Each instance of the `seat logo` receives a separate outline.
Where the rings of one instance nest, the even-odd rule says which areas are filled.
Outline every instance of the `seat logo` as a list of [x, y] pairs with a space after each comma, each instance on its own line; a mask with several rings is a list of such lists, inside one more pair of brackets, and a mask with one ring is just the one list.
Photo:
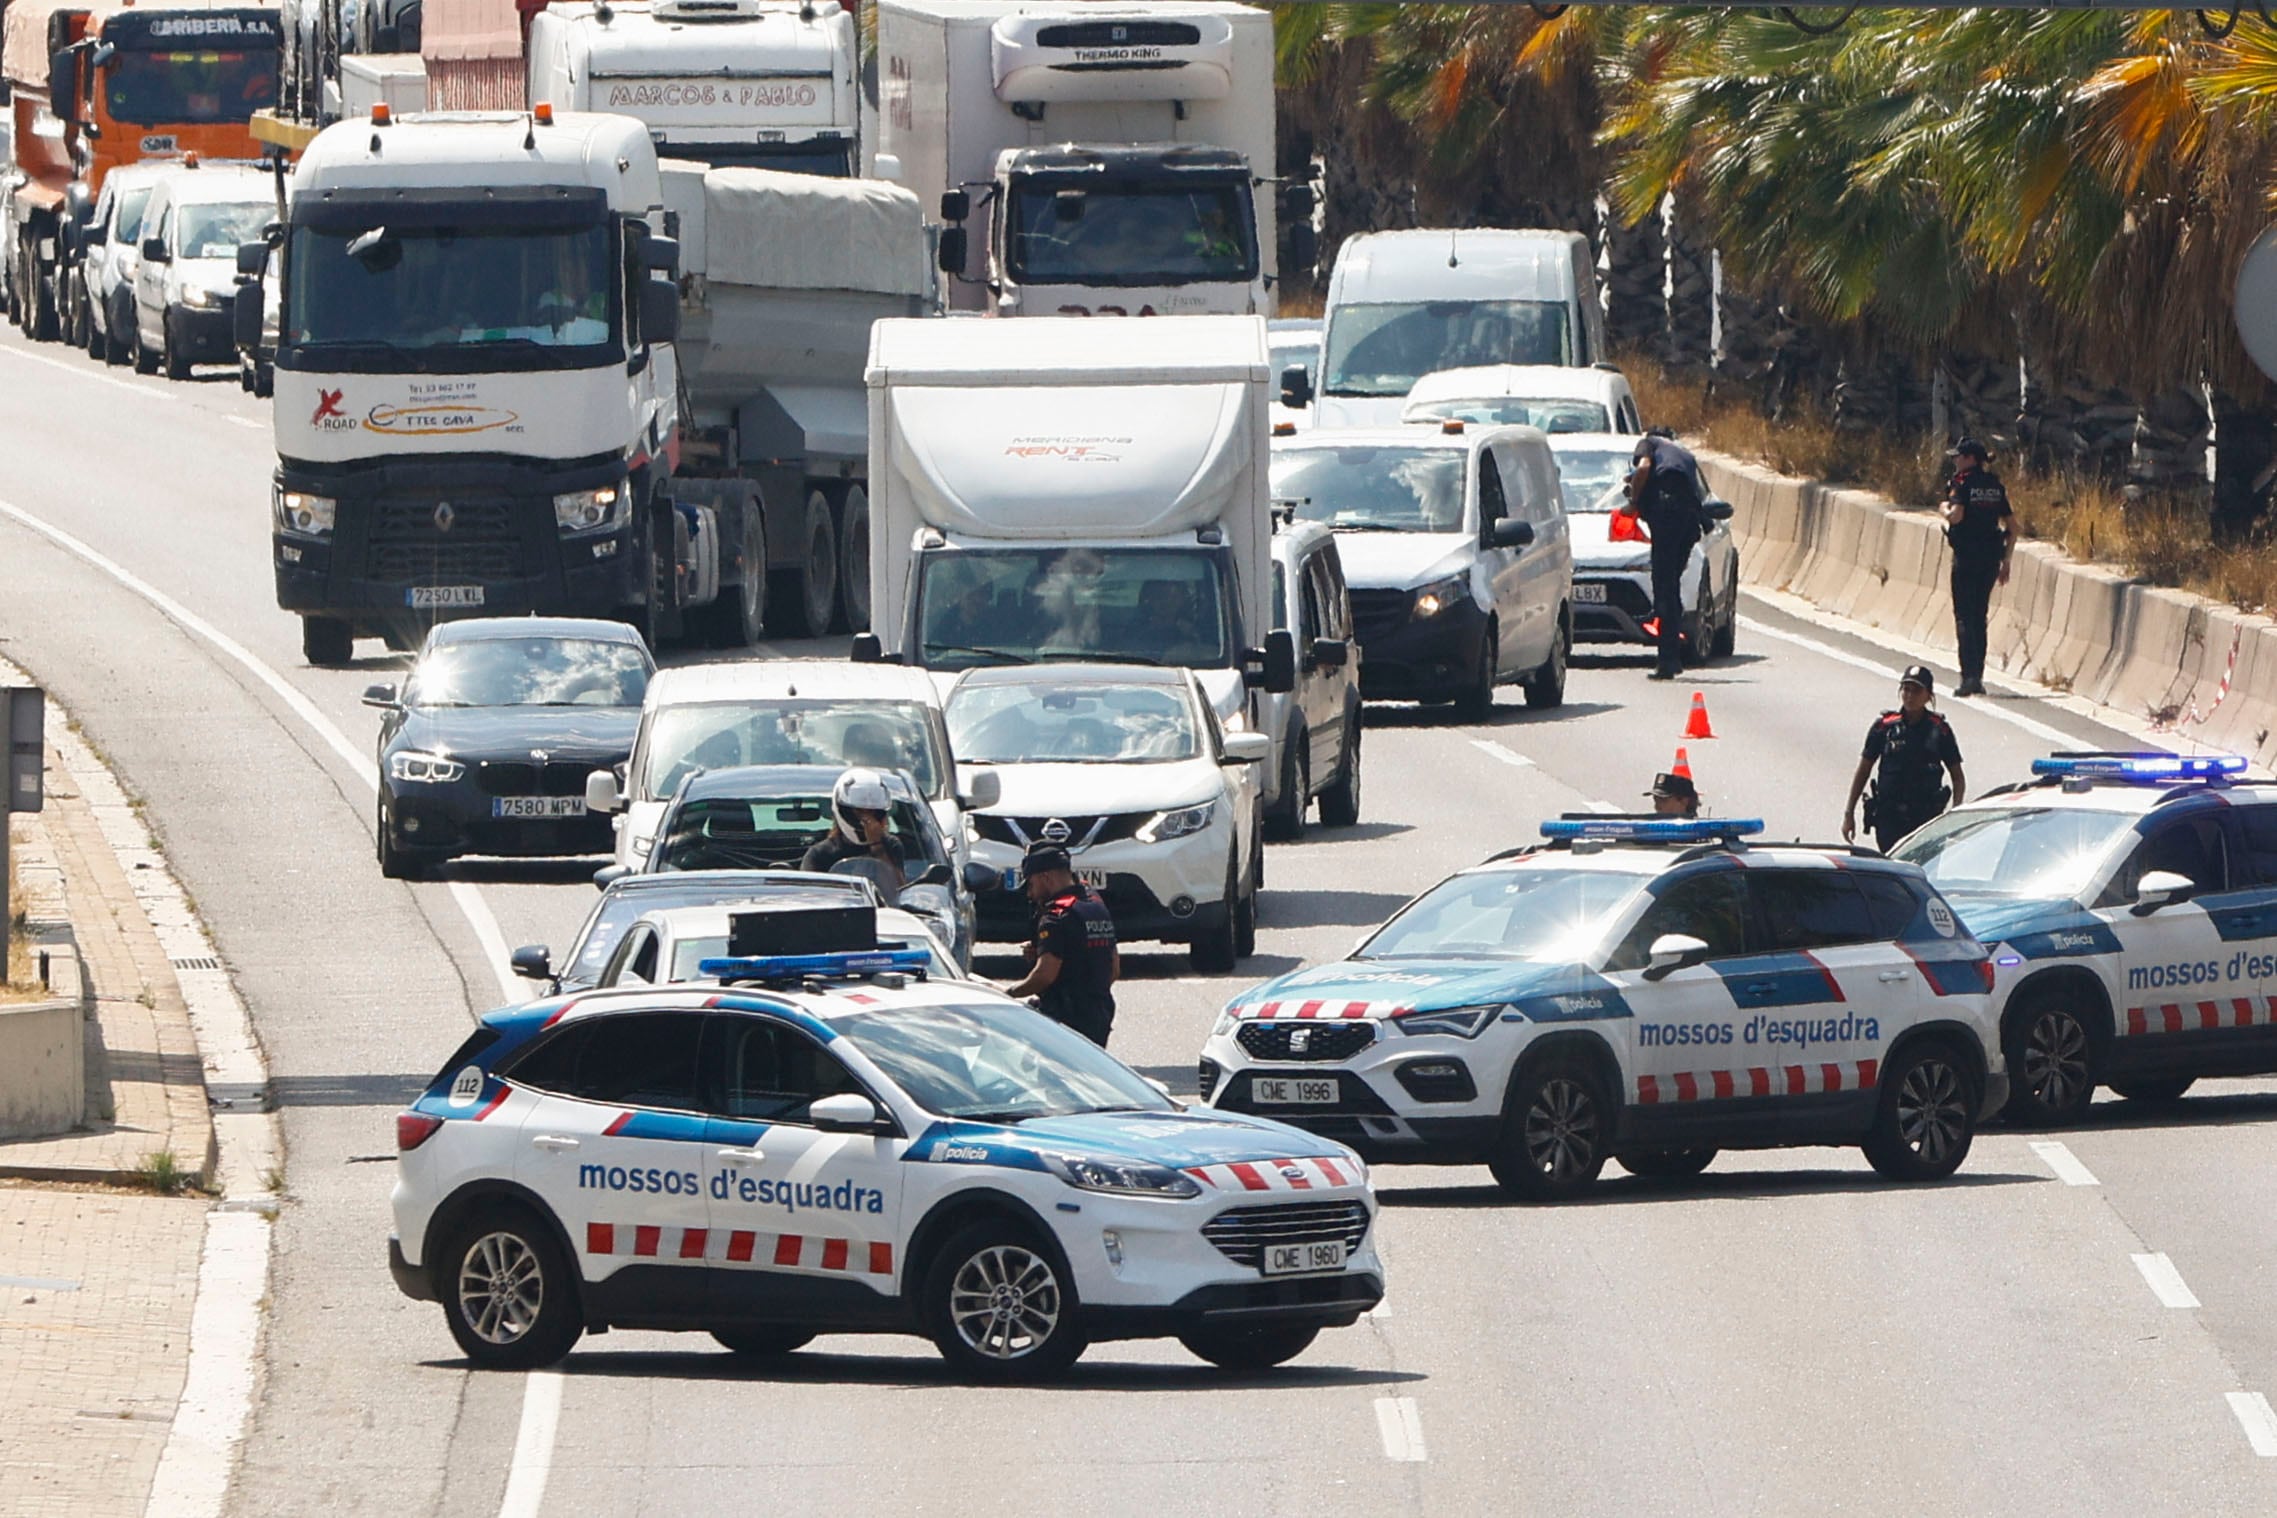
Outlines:
[[1289, 1036], [1289, 1049], [1292, 1054], [1303, 1053], [1308, 1051], [1313, 1029], [1300, 1027], [1292, 1030]]

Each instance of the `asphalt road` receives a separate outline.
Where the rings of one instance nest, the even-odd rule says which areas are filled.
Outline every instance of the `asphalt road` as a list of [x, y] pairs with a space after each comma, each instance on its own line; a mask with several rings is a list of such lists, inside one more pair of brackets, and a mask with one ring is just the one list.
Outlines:
[[[383, 1269], [394, 1111], [500, 993], [500, 946], [565, 938], [591, 902], [590, 867], [473, 864], [417, 886], [383, 881], [372, 859], [371, 714], [356, 697], [402, 662], [371, 651], [354, 671], [309, 670], [269, 580], [266, 413], [218, 369], [180, 386], [138, 377], [0, 336], [0, 650], [42, 679], [139, 796], [254, 1011], [290, 1146], [259, 1410], [231, 1507], [247, 1513], [550, 1515], [861, 1505], [887, 1512], [1368, 1512], [2265, 1514], [2277, 1509], [2277, 1461], [2257, 1456], [2231, 1396], [2277, 1391], [2277, 1330], [2264, 1308], [2277, 1229], [2277, 1083], [2211, 1082], [2179, 1112], [2155, 1117], [2110, 1100], [2068, 1134], [1987, 1133], [1955, 1183], [1911, 1191], [1880, 1184], [1851, 1151], [1733, 1155], [1681, 1185], [1613, 1176], [1590, 1204], [1533, 1210], [1502, 1202], [1481, 1169], [1380, 1170], [1388, 1306], [1271, 1377], [1226, 1379], [1169, 1345], [1105, 1345], [1053, 1389], [984, 1390], [955, 1385], [919, 1340], [825, 1339], [778, 1370], [754, 1371], [698, 1339], [626, 1332], [588, 1340], [554, 1375], [469, 1374], [434, 1309], [400, 1300]], [[1627, 807], [1677, 747], [1691, 691], [1703, 691], [1719, 737], [1688, 745], [1699, 783], [1719, 814], [1765, 816], [1773, 836], [1830, 839], [1865, 724], [1895, 699], [1892, 654], [1751, 603], [1735, 658], [1672, 687], [1646, 684], [1642, 658], [1583, 661], [1560, 712], [1530, 714], [1513, 691], [1476, 727], [1396, 706], [1370, 712], [1363, 824], [1270, 850], [1260, 954], [1233, 977], [1193, 978], [1181, 953], [1135, 953], [1115, 1041], [1122, 1056], [1188, 1092], [1202, 1035], [1230, 992], [1300, 962], [1336, 956], [1412, 893], [1568, 808]], [[2126, 740], [2016, 696], [1953, 712], [1975, 788], [2016, 776], [2035, 752]], [[2180, 1277], [2160, 1288], [2134, 1257], [2157, 1255]]]

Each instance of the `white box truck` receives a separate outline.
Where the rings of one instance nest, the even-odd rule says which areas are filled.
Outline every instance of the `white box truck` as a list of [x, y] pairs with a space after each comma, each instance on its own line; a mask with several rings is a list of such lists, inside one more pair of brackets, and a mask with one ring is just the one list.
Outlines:
[[[1273, 20], [1264, 10], [1217, 0], [1136, 0], [1127, 4], [1033, 4], [1012, 0], [877, 0], [878, 107], [864, 152], [895, 159], [901, 179], [947, 222], [937, 253], [955, 308], [1004, 315], [1271, 314], [1281, 217], [1275, 195]], [[1293, 261], [1311, 262], [1311, 190], [1294, 186], [1287, 194]]]

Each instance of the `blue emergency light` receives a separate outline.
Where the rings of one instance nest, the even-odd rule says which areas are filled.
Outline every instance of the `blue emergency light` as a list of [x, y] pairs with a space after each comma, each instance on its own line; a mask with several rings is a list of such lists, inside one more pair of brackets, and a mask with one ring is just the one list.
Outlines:
[[701, 975], [722, 980], [772, 981], [809, 978], [858, 978], [889, 972], [924, 973], [932, 969], [932, 956], [926, 949], [900, 949], [811, 954], [706, 958], [697, 966]]
[[2217, 754], [2183, 756], [2151, 752], [2081, 752], [2060, 752], [2031, 762], [2032, 772], [2037, 776], [2085, 780], [2108, 780], [2135, 783], [2161, 783], [2192, 780], [2218, 781], [2243, 774], [2248, 765], [2245, 757]]
[[1543, 821], [1539, 827], [1544, 838], [1557, 841], [1590, 840], [1647, 844], [1700, 844], [1756, 835], [1764, 831], [1764, 822], [1752, 819], [1700, 819], [1600, 816], [1569, 816]]

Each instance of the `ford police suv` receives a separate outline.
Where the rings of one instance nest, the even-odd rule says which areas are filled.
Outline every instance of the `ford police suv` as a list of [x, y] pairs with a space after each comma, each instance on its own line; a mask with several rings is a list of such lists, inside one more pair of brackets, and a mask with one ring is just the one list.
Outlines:
[[2277, 785], [2240, 781], [2246, 762], [2233, 756], [2066, 752], [2034, 761], [2032, 782], [1999, 788], [1945, 814], [1905, 839], [1894, 854], [1921, 867], [1995, 956], [1994, 1002], [2014, 1088], [2007, 1112], [2016, 1119], [2049, 1124], [2077, 1116], [2100, 1084], [2136, 1101], [2174, 1100], [2199, 1077], [2277, 1072]]
[[1279, 1364], [1377, 1304], [1384, 1288], [1371, 1234], [1376, 1209], [1365, 1166], [1346, 1146], [1252, 1116], [1185, 1109], [1083, 1037], [981, 986], [924, 980], [922, 950], [732, 957], [705, 964], [725, 984], [580, 994], [491, 1013], [399, 1121], [390, 1269], [406, 1295], [439, 1303], [457, 1343], [478, 1367], [527, 1368], [561, 1358], [586, 1329], [701, 1329], [740, 1355], [779, 1356], [826, 1332], [923, 1333], [961, 1371], [980, 1380], [1040, 1376], [1065, 1368], [1092, 1341], [1173, 1335], [1204, 1360], [1245, 1370]]
[[1591, 1187], [1609, 1156], [1637, 1175], [1684, 1176], [1705, 1168], [1718, 1149], [1860, 1144], [1877, 1171], [1902, 1181], [1944, 1178], [1966, 1158], [1978, 1120], [2006, 1099], [2006, 1080], [1989, 1010], [1990, 959], [1918, 869], [1843, 846], [1746, 845], [1762, 824], [1578, 815], [1543, 823], [1548, 841], [1455, 875], [1410, 903], [1342, 962], [1291, 973], [1238, 996], [1221, 1015], [1200, 1062], [1200, 1089], [1217, 1110], [1272, 1114], [1385, 1162], [1487, 1163], [1507, 1192], [1534, 1200], [1566, 1199]]

